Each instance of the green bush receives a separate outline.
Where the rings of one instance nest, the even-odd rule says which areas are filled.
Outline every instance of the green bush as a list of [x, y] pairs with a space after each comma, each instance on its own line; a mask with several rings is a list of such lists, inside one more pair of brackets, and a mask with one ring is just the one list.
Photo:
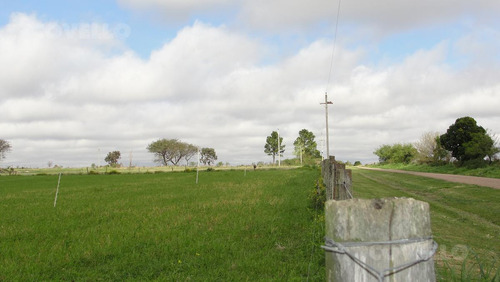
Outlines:
[[473, 160], [462, 161], [464, 162], [460, 163], [460, 166], [467, 167], [465, 168], [471, 169], [484, 168], [488, 166], [488, 162], [483, 159], [471, 159]]
[[324, 210], [324, 208], [326, 200], [326, 188], [324, 184], [323, 179], [321, 176], [316, 182], [315, 188], [311, 191], [309, 198], [310, 203], [310, 207], [315, 210]]
[[116, 170], [112, 170], [108, 172], [105, 174], [111, 175], [115, 175], [120, 174], [122, 173]]

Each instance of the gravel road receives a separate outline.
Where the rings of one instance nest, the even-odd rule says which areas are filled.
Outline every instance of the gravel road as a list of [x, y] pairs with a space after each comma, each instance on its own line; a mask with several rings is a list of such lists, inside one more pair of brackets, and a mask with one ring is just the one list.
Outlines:
[[479, 177], [471, 176], [457, 175], [447, 174], [431, 173], [408, 171], [388, 169], [371, 168], [365, 167], [359, 167], [357, 168], [365, 169], [383, 171], [388, 172], [401, 173], [421, 176], [459, 183], [469, 184], [492, 188], [496, 189], [500, 189], [500, 179], [494, 178]]

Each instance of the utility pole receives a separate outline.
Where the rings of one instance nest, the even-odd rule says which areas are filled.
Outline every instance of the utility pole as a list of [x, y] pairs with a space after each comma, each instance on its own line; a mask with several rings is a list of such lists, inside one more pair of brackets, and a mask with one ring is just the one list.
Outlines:
[[196, 176], [196, 184], [198, 184], [199, 173], [200, 159], [200, 149], [201, 148], [197, 147], [197, 161]]
[[330, 101], [328, 101], [327, 94], [327, 92], [325, 92], [325, 102], [319, 104], [324, 104], [325, 106], [326, 125], [326, 156], [327, 160], [329, 157], [329, 134], [328, 117], [328, 105], [330, 104], [334, 104]]
[[280, 155], [281, 154], [280, 150], [281, 152], [280, 147], [280, 139], [279, 128], [277, 132], [278, 132], [278, 165], [280, 168]]
[[302, 158], [303, 145], [301, 143], [300, 148], [300, 161], [301, 167], [303, 163]]

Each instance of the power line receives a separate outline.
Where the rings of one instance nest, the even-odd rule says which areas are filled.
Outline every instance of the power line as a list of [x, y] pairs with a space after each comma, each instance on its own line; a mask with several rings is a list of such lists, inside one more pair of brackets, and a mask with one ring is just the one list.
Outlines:
[[341, 0], [339, 0], [338, 5], [336, 21], [335, 28], [334, 39], [332, 51], [331, 61], [327, 83], [325, 91], [326, 94], [330, 85], [333, 69], [334, 56], [335, 54], [338, 29], [339, 20], [340, 16]]
[[324, 104], [325, 106], [326, 124], [326, 148], [327, 146], [326, 154], [326, 158], [329, 158], [329, 142], [328, 109], [328, 105], [333, 103], [330, 101], [328, 101], [328, 89], [330, 85], [333, 69], [333, 65], [335, 54], [336, 45], [338, 30], [338, 26], [340, 15], [341, 0], [339, 0], [338, 5], [336, 22], [335, 27], [334, 39], [330, 64], [329, 74], [325, 91], [325, 102], [319, 104]]

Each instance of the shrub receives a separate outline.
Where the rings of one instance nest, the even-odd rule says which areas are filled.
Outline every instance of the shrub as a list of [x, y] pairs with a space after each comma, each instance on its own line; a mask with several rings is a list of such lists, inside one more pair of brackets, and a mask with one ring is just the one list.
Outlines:
[[326, 199], [326, 188], [324, 184], [323, 179], [321, 176], [317, 181], [315, 187], [311, 192], [309, 198], [310, 203], [310, 207], [315, 210], [323, 210], [325, 205]]
[[112, 170], [108, 172], [105, 174], [111, 175], [116, 174], [114, 175], [119, 174], [120, 174], [122, 173], [116, 170]]
[[473, 160], [469, 160], [461, 162], [460, 164], [465, 167], [469, 169], [485, 168], [488, 164], [486, 160], [482, 159], [471, 159]]

